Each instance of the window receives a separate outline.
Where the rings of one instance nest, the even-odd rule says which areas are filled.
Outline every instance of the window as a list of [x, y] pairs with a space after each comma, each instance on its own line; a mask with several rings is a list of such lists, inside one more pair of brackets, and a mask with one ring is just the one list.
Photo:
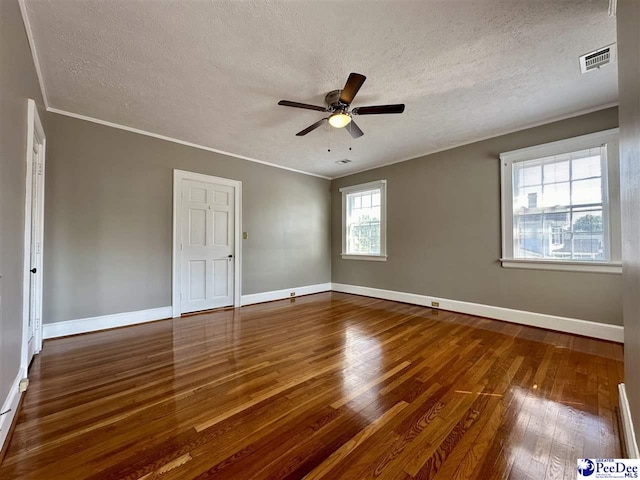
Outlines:
[[563, 234], [564, 230], [562, 226], [552, 226], [551, 229], [552, 230], [551, 235], [551, 244], [554, 246], [563, 245], [564, 238]]
[[617, 129], [607, 131], [501, 154], [502, 172], [503, 250], [502, 264], [506, 267], [594, 271], [620, 273], [620, 228], [617, 148]]
[[343, 226], [342, 258], [347, 259], [373, 260], [386, 261], [386, 180], [382, 180], [355, 186], [347, 187], [340, 189], [342, 194]]

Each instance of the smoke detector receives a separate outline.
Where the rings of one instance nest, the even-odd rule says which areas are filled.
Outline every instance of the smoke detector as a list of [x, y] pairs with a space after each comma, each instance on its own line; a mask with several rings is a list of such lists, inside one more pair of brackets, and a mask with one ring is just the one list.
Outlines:
[[343, 159], [335, 162], [337, 164], [347, 164], [352, 162], [352, 160], [347, 159]]
[[579, 58], [581, 71], [583, 74], [593, 70], [595, 70], [615, 61], [616, 57], [616, 44], [614, 43], [584, 55]]

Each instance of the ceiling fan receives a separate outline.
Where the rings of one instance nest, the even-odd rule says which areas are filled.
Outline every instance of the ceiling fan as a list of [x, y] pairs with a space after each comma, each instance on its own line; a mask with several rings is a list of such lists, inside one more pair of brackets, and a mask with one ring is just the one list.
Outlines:
[[331, 113], [330, 115], [309, 126], [295, 135], [299, 136], [303, 136], [316, 129], [328, 121], [330, 125], [336, 128], [342, 128], [350, 125], [347, 129], [353, 138], [359, 138], [364, 134], [351, 117], [357, 115], [398, 114], [403, 113], [405, 106], [404, 104], [398, 104], [371, 106], [357, 107], [349, 110], [350, 106], [366, 79], [366, 76], [356, 73], [350, 73], [347, 82], [342, 90], [335, 90], [328, 93], [325, 98], [326, 106], [319, 106], [284, 100], [279, 101], [278, 105], [312, 110]]

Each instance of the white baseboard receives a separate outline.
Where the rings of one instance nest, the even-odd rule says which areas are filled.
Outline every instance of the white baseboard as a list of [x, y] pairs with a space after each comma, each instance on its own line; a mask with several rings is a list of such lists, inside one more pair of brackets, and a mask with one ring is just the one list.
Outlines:
[[640, 454], [635, 434], [628, 398], [626, 392], [626, 388], [624, 383], [618, 384], [619, 390], [619, 397], [623, 434], [628, 457], [631, 458], [636, 459], [640, 458]]
[[65, 321], [48, 324], [43, 324], [43, 337], [46, 339], [96, 331], [112, 328], [133, 325], [172, 317], [172, 307], [168, 306], [153, 309], [115, 314]]
[[[324, 292], [331, 290], [431, 307], [433, 301], [438, 302], [441, 309], [531, 326], [623, 343], [623, 327], [619, 326], [518, 310], [409, 293], [337, 283], [325, 283], [246, 295], [241, 296], [241, 306], [289, 298], [293, 292], [297, 296]], [[172, 307], [168, 306], [153, 309], [80, 319], [43, 325], [45, 339], [137, 324], [172, 317]]]
[[265, 302], [290, 298], [292, 293], [295, 293], [294, 297], [323, 292], [332, 290], [332, 283], [322, 283], [324, 284], [319, 284], [300, 287], [294, 287], [286, 289], [259, 293], [246, 295], [242, 295], [241, 300], [241, 304], [242, 306]]
[[12, 424], [17, 413], [17, 410], [21, 395], [19, 388], [19, 384], [22, 379], [26, 377], [25, 370], [21, 367], [12, 385], [7, 396], [2, 405], [0, 412], [8, 412], [0, 417], [0, 451], [3, 448]]
[[[173, 311], [171, 306], [152, 309], [93, 317], [52, 323], [43, 325], [43, 338], [47, 339], [113, 328], [138, 324], [173, 317]], [[291, 292], [298, 296], [317, 293], [331, 290], [331, 283], [318, 284], [247, 295], [241, 296], [241, 306], [281, 299], [290, 298]]]
[[332, 290], [342, 292], [425, 306], [433, 308], [432, 302], [438, 302], [441, 309], [516, 323], [520, 324], [618, 342], [622, 343], [624, 339], [623, 327], [619, 326], [576, 319], [518, 310], [428, 296], [360, 286], [332, 283]]

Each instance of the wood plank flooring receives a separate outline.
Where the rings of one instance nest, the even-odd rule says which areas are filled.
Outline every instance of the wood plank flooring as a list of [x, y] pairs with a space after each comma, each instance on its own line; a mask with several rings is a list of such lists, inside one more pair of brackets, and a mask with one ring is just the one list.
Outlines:
[[617, 417], [617, 385], [623, 378], [622, 345], [427, 308], [332, 292], [49, 341], [30, 369], [31, 383], [0, 473], [1, 479], [304, 479], [575, 479], [578, 457], [620, 457]]

